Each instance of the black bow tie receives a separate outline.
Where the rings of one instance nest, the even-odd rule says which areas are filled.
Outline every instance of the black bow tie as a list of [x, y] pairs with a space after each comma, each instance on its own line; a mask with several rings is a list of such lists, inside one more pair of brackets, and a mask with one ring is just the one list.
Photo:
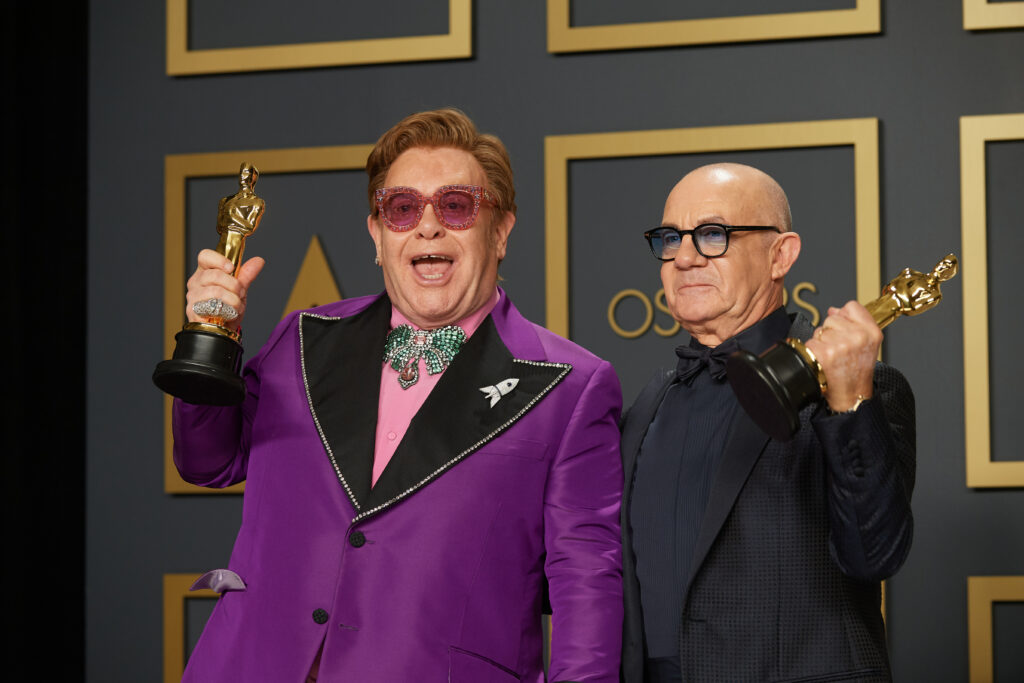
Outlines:
[[688, 384], [706, 366], [710, 374], [716, 380], [724, 380], [726, 373], [726, 361], [730, 355], [739, 349], [739, 345], [735, 339], [730, 339], [716, 347], [712, 348], [704, 346], [696, 348], [687, 345], [676, 347], [676, 353], [679, 358], [676, 373], [679, 380]]

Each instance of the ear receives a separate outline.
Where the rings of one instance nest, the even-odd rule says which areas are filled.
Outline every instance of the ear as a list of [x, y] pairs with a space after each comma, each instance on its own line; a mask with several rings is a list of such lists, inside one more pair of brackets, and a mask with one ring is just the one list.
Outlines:
[[382, 226], [379, 220], [374, 218], [372, 214], [367, 216], [367, 228], [371, 238], [375, 244], [376, 252], [378, 258], [382, 256], [381, 238]]
[[779, 235], [772, 249], [772, 255], [771, 276], [773, 281], [779, 281], [783, 279], [798, 258], [801, 248], [801, 240], [798, 234], [790, 231]]
[[509, 235], [516, 222], [516, 216], [510, 211], [504, 211], [500, 219], [492, 223], [494, 246], [496, 250], [497, 257], [499, 261], [505, 259]]

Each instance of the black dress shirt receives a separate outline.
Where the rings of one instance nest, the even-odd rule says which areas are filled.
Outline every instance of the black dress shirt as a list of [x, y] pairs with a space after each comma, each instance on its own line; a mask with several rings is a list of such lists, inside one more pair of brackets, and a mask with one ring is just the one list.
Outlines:
[[[716, 471], [738, 403], [723, 375], [716, 379], [705, 366], [695, 374], [683, 372], [696, 353], [680, 354], [680, 374], [689, 375], [686, 380], [676, 379], [666, 392], [640, 449], [634, 481], [630, 517], [648, 655], [651, 659], [678, 656], [680, 618], [684, 598], [682, 592], [692, 569], [693, 554]], [[781, 307], [734, 337], [740, 348], [759, 354], [785, 337], [791, 325], [789, 317]], [[705, 354], [708, 348], [691, 338], [689, 347]]]

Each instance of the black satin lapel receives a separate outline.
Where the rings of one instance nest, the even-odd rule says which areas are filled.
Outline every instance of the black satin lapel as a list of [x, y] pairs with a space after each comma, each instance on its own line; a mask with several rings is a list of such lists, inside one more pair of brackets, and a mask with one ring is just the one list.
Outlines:
[[694, 551], [694, 559], [689, 580], [703, 563], [746, 481], [768, 442], [769, 438], [753, 422], [739, 406], [732, 423], [732, 427], [709, 497], [708, 507], [705, 513]]
[[623, 498], [628, 501], [631, 497], [632, 480], [640, 448], [664, 396], [671, 384], [674, 371], [670, 372], [660, 372], [651, 380], [628, 411], [623, 422], [623, 434], [621, 446], [624, 472], [627, 484]]
[[312, 415], [333, 468], [352, 503], [358, 509], [364, 507], [369, 493], [374, 453], [374, 443], [384, 343], [390, 319], [390, 302], [382, 296], [368, 308], [355, 316], [344, 318], [329, 318], [307, 313], [301, 314], [300, 331], [303, 376]]
[[[403, 498], [441, 474], [512, 425], [530, 409], [572, 369], [568, 364], [544, 363], [515, 359], [501, 340], [489, 316], [464, 345], [413, 419], [394, 455], [370, 492], [369, 501], [360, 511], [360, 517], [372, 514]], [[516, 387], [493, 406], [481, 388], [491, 386], [510, 378], [519, 379]]]
[[[742, 408], [738, 407], [732, 425], [732, 429], [709, 496], [709, 501], [695, 547], [694, 560], [688, 581], [692, 581], [693, 577], [706, 558], [725, 521], [730, 513], [741, 490], [768, 443], [769, 437], [757, 427]], [[797, 314], [788, 335], [806, 341], [814, 330], [807, 319]], [[803, 415], [809, 415], [813, 407], [804, 408]]]

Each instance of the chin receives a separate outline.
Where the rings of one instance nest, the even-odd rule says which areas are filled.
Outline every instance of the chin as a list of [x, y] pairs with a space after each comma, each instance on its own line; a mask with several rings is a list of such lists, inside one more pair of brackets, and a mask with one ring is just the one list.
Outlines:
[[690, 322], [697, 322], [706, 320], [710, 317], [713, 317], [713, 313], [707, 307], [692, 301], [688, 302], [681, 302], [677, 300], [674, 305], [669, 306], [673, 316], [676, 320]]
[[723, 311], [711, 311], [694, 307], [683, 310], [675, 310], [673, 314], [674, 319], [679, 322], [684, 329], [688, 329], [705, 325], [713, 321], [722, 315]]
[[457, 322], [459, 315], [456, 307], [447, 303], [418, 300], [412, 300], [410, 304], [410, 311], [406, 313], [407, 317], [424, 322], [423, 327], [438, 327]]

